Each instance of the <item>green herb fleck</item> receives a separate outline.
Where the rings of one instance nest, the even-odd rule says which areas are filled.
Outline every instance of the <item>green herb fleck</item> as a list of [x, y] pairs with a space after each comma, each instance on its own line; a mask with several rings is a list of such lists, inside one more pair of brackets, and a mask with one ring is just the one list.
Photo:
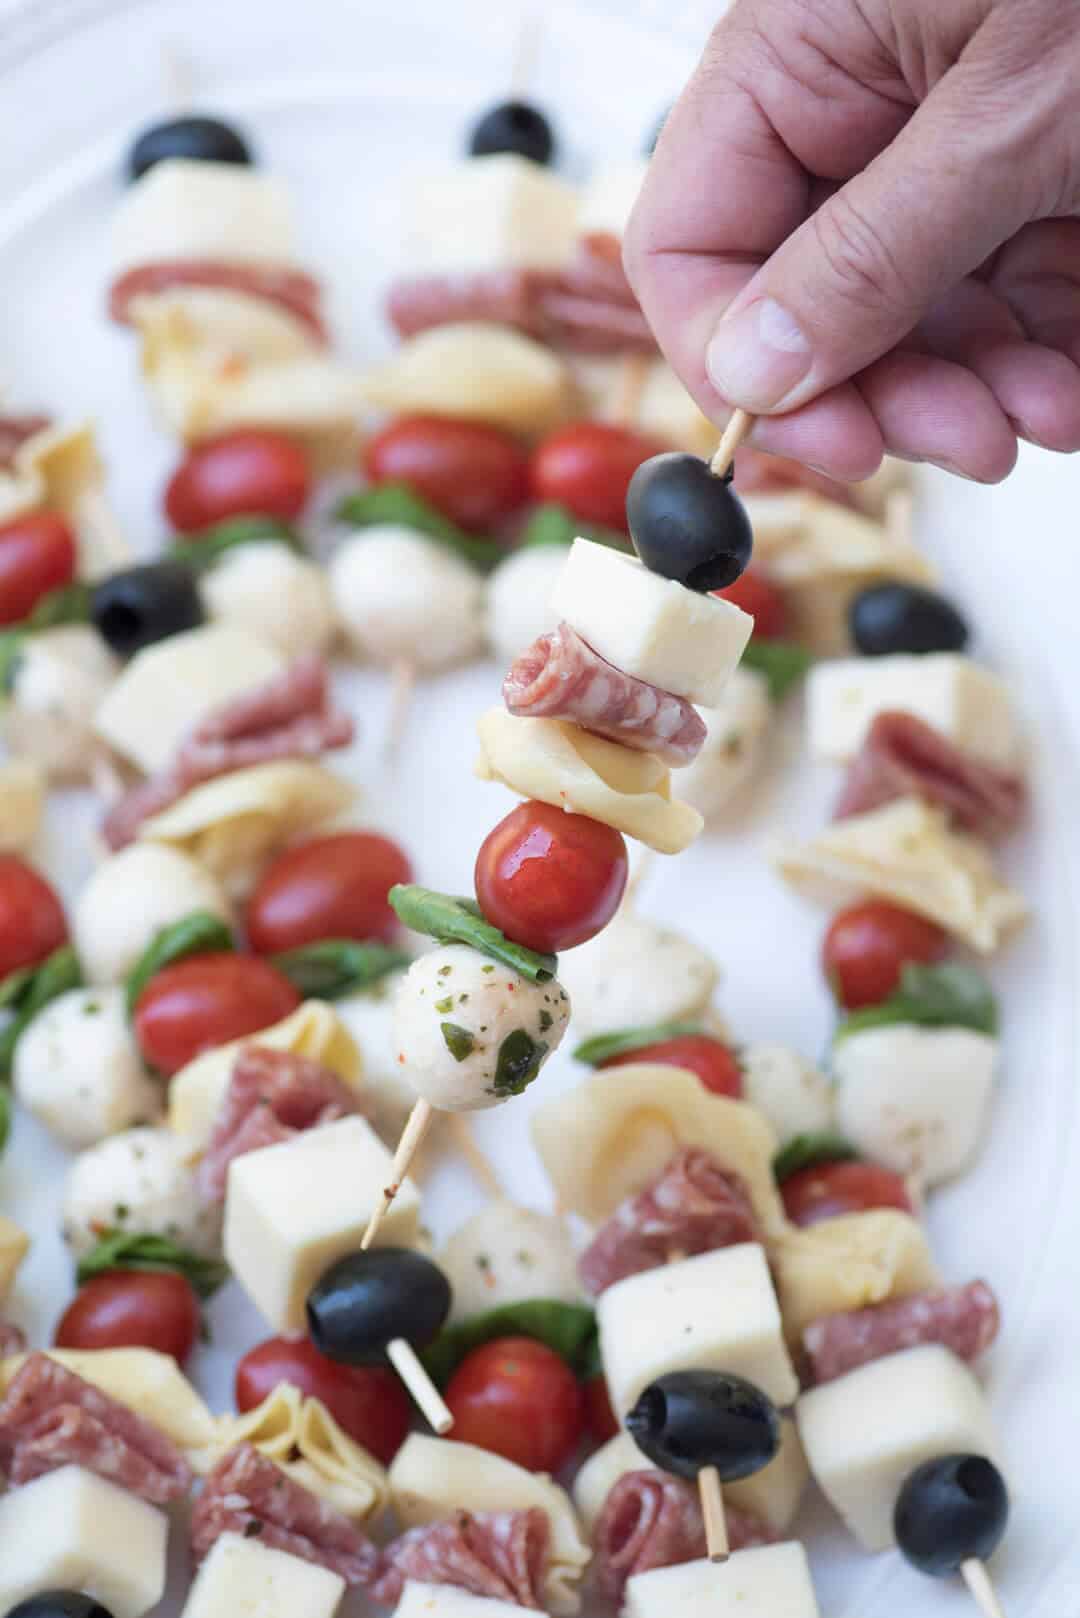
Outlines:
[[445, 1044], [453, 1057], [459, 1063], [465, 1060], [475, 1049], [476, 1041], [471, 1031], [445, 1020], [440, 1025]]
[[553, 1025], [554, 1019], [550, 1012], [545, 1009], [541, 1008], [538, 1018], [539, 1026], [541, 1032], [548, 1032]]
[[534, 1041], [524, 1029], [520, 1028], [507, 1035], [500, 1045], [492, 1090], [498, 1096], [504, 1098], [521, 1094], [536, 1077], [548, 1050], [547, 1044]]
[[450, 1013], [453, 1007], [453, 995], [448, 995], [434, 1003], [434, 1008], [440, 1015], [445, 1016]]

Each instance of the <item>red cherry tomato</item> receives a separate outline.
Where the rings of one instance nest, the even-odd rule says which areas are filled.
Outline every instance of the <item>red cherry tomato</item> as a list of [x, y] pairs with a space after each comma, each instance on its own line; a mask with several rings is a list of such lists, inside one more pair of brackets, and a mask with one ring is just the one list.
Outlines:
[[255, 1408], [281, 1383], [290, 1383], [306, 1396], [319, 1398], [342, 1429], [356, 1442], [388, 1466], [407, 1435], [412, 1419], [411, 1402], [399, 1378], [385, 1367], [359, 1368], [340, 1365], [322, 1355], [309, 1340], [277, 1337], [265, 1341], [248, 1352], [238, 1362], [235, 1379], [235, 1403], [240, 1414]]
[[826, 933], [822, 953], [824, 971], [840, 1004], [849, 1010], [883, 1001], [899, 986], [903, 967], [907, 962], [932, 963], [940, 960], [948, 950], [948, 935], [937, 924], [900, 907], [884, 901], [865, 901], [836, 914]]
[[530, 801], [519, 806], [494, 827], [480, 847], [475, 866], [475, 893], [485, 917], [513, 940], [541, 952], [552, 952], [580, 945], [593, 937], [611, 920], [619, 906], [627, 880], [628, 860], [624, 839], [615, 829], [582, 815], [568, 813], [542, 802]]
[[398, 418], [369, 441], [362, 454], [363, 469], [372, 483], [399, 482], [410, 486], [454, 522], [467, 529], [482, 530], [497, 524], [523, 504], [528, 494], [528, 458], [515, 438], [498, 428], [473, 421], [427, 415], [411, 415]]
[[507, 1337], [487, 1343], [466, 1356], [452, 1377], [444, 1395], [455, 1418], [454, 1439], [489, 1450], [535, 1472], [557, 1473], [574, 1455], [584, 1434], [586, 1419], [585, 1398], [581, 1387], [566, 1362], [544, 1344], [527, 1337]]
[[773, 639], [782, 637], [786, 627], [787, 611], [782, 593], [762, 573], [751, 568], [746, 571], [731, 585], [720, 591], [714, 592], [718, 597], [733, 603], [754, 618], [754, 634], [761, 639]]
[[879, 1208], [896, 1208], [909, 1213], [915, 1211], [903, 1179], [892, 1171], [874, 1163], [858, 1161], [838, 1161], [809, 1167], [792, 1174], [780, 1187], [782, 1199], [789, 1219], [798, 1226], [807, 1226], [832, 1217]]
[[600, 1064], [603, 1068], [641, 1063], [652, 1063], [676, 1066], [695, 1073], [707, 1090], [715, 1094], [740, 1099], [743, 1093], [742, 1071], [733, 1052], [719, 1040], [707, 1035], [682, 1035], [615, 1056]]
[[372, 832], [350, 831], [315, 839], [296, 846], [281, 854], [264, 872], [249, 902], [245, 924], [250, 947], [258, 954], [276, 953], [325, 939], [391, 939], [398, 923], [386, 896], [393, 885], [412, 881], [412, 869], [406, 854], [392, 840]]
[[177, 1272], [118, 1270], [104, 1273], [85, 1283], [60, 1319], [54, 1337], [55, 1346], [66, 1349], [93, 1350], [131, 1347], [152, 1349], [172, 1356], [182, 1366], [192, 1351], [200, 1329], [200, 1305], [188, 1278]]
[[67, 941], [68, 931], [62, 906], [52, 887], [31, 866], [14, 854], [0, 854], [0, 982], [12, 972], [37, 965]]
[[592, 1439], [598, 1444], [603, 1444], [618, 1434], [620, 1427], [612, 1408], [605, 1378], [601, 1375], [596, 1375], [585, 1382], [583, 1390], [586, 1404], [587, 1428]]
[[170, 1077], [203, 1051], [256, 1032], [286, 1018], [301, 1002], [301, 995], [281, 972], [265, 961], [231, 952], [216, 952], [192, 956], [163, 969], [152, 978], [139, 997], [135, 1009], [134, 1026], [138, 1044], [147, 1062], [163, 1075]]
[[68, 523], [53, 513], [42, 511], [25, 514], [0, 528], [0, 624], [15, 623], [28, 615], [42, 596], [73, 581], [78, 561], [75, 537]]
[[597, 422], [580, 422], [561, 429], [544, 440], [534, 451], [530, 465], [531, 490], [537, 500], [561, 503], [582, 520], [626, 531], [625, 504], [629, 483], [638, 466], [655, 455], [666, 452], [669, 446], [660, 440], [624, 428]]
[[192, 448], [167, 485], [163, 502], [170, 522], [181, 532], [197, 531], [234, 516], [254, 514], [274, 516], [287, 521], [298, 517], [309, 495], [310, 479], [305, 456], [292, 440], [277, 432], [243, 429], [207, 439]]

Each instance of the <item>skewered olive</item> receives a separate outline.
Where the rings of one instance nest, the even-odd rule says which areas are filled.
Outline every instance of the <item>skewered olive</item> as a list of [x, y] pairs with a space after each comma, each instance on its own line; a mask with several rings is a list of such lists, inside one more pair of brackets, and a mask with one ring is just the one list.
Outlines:
[[716, 1467], [722, 1482], [732, 1482], [762, 1470], [776, 1456], [781, 1440], [780, 1418], [770, 1399], [757, 1386], [735, 1375], [705, 1370], [694, 1370], [667, 1374], [647, 1386], [626, 1418], [626, 1426], [642, 1453], [663, 1470], [691, 1480], [707, 1467]]
[[331, 1266], [308, 1295], [307, 1314], [310, 1335], [317, 1348], [329, 1358], [344, 1364], [365, 1365], [384, 1362], [387, 1344], [399, 1338], [421, 1347], [435, 1337], [445, 1322], [451, 1306], [451, 1290], [445, 1275], [432, 1261], [411, 1249], [387, 1247], [350, 1254]]
[[524, 101], [510, 100], [496, 105], [477, 122], [472, 131], [469, 142], [469, 155], [480, 156], [513, 153], [543, 165], [550, 163], [555, 150], [555, 138], [550, 122], [538, 108]]
[[5, 1618], [113, 1618], [108, 1610], [92, 1597], [78, 1592], [59, 1590], [52, 1590], [38, 1593], [24, 1600], [8, 1612]]
[[132, 146], [128, 160], [129, 178], [136, 181], [157, 164], [168, 159], [179, 159], [248, 165], [254, 162], [253, 154], [244, 137], [236, 130], [219, 119], [203, 116], [185, 116], [152, 125], [141, 133]]
[[178, 562], [164, 561], [130, 568], [109, 576], [96, 585], [91, 595], [90, 618], [110, 648], [121, 657], [129, 657], [141, 649], [177, 633], [195, 628], [204, 622], [205, 612], [193, 574], [188, 567]]
[[865, 656], [882, 656], [900, 653], [962, 652], [969, 639], [969, 629], [966, 621], [950, 601], [932, 590], [911, 584], [894, 582], [876, 585], [860, 593], [850, 605], [849, 622], [852, 638], [859, 651]]
[[970, 1454], [953, 1454], [929, 1460], [912, 1473], [901, 1490], [894, 1513], [896, 1542], [905, 1557], [924, 1574], [946, 1578], [959, 1571], [967, 1560], [987, 1561], [1004, 1537], [1009, 1511], [1009, 1496], [1000, 1470], [987, 1458]]
[[646, 460], [633, 475], [629, 485], [626, 505], [629, 530], [639, 557], [648, 569], [703, 594], [727, 588], [742, 574], [751, 557], [753, 539], [749, 517], [741, 500], [731, 487], [730, 475], [715, 476], [705, 461], [686, 453], [669, 453]]

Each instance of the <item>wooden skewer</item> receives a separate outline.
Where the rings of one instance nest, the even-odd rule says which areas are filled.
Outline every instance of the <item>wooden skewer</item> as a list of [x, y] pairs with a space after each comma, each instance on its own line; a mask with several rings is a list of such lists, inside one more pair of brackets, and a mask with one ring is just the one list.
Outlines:
[[744, 410], [737, 408], [724, 431], [716, 451], [710, 463], [710, 470], [715, 476], [722, 477], [728, 472], [737, 450], [752, 429], [756, 418]]
[[629, 877], [620, 907], [628, 911], [633, 909], [638, 895], [654, 864], [656, 856], [651, 849], [643, 849], [639, 856]]
[[425, 1100], [419, 1099], [415, 1104], [406, 1123], [393, 1160], [391, 1183], [384, 1188], [381, 1199], [371, 1216], [360, 1245], [362, 1251], [368, 1250], [372, 1245], [382, 1223], [400, 1188], [401, 1183], [407, 1175], [413, 1159], [433, 1119], [435, 1109]]
[[961, 1569], [962, 1577], [985, 1618], [1005, 1618], [1005, 1614], [992, 1583], [988, 1570], [981, 1560], [971, 1558], [963, 1563]]
[[505, 1196], [504, 1188], [491, 1162], [477, 1142], [468, 1116], [463, 1113], [450, 1113], [448, 1118], [455, 1145], [473, 1176], [490, 1197], [497, 1199]]
[[405, 1338], [391, 1340], [386, 1349], [387, 1356], [412, 1397], [435, 1432], [442, 1437], [453, 1426], [454, 1418], [412, 1347]]
[[889, 539], [898, 546], [905, 546], [910, 543], [914, 508], [914, 498], [909, 488], [894, 489], [887, 497], [885, 505], [884, 523]]
[[390, 764], [396, 759], [404, 736], [416, 681], [416, 665], [409, 660], [399, 659], [393, 663], [391, 671], [391, 688], [389, 712], [383, 747], [384, 760]]
[[723, 1497], [719, 1472], [715, 1466], [707, 1466], [698, 1473], [698, 1483], [705, 1525], [708, 1558], [713, 1562], [722, 1563], [728, 1559], [730, 1550]]

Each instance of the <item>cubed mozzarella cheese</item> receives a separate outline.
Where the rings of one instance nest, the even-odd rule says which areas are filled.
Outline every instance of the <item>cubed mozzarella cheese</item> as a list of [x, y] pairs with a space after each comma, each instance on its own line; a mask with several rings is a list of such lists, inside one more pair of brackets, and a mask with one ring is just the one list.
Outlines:
[[26, 1598], [50, 1590], [77, 1590], [103, 1606], [116, 1618], [140, 1618], [158, 1603], [165, 1591], [168, 1522], [164, 1514], [129, 1492], [77, 1466], [65, 1466], [4, 1495], [0, 1502], [0, 1610], [8, 1612]]
[[[358, 1248], [372, 1212], [381, 1204], [383, 1189], [394, 1181], [391, 1155], [364, 1118], [350, 1117], [304, 1133], [294, 1139], [235, 1158], [229, 1169], [224, 1228], [225, 1256], [236, 1278], [277, 1332], [304, 1330], [306, 1297], [314, 1284], [337, 1259]], [[417, 1238], [420, 1197], [414, 1183], [404, 1180], [381, 1225], [377, 1239], [381, 1245], [411, 1246]]]
[[510, 152], [465, 160], [453, 168], [427, 177], [415, 189], [407, 229], [406, 260], [413, 275], [447, 271], [474, 272], [512, 268], [560, 268], [571, 258], [577, 234], [578, 195], [575, 189], [551, 170]]
[[423, 331], [403, 343], [389, 360], [361, 379], [365, 401], [390, 412], [422, 411], [482, 421], [520, 433], [542, 433], [563, 418], [569, 401], [570, 376], [565, 361], [550, 348], [506, 326], [477, 321], [456, 322]]
[[705, 1559], [634, 1575], [627, 1584], [623, 1618], [820, 1618], [805, 1551], [797, 1541], [739, 1551], [721, 1566]]
[[912, 1216], [898, 1209], [881, 1208], [837, 1216], [803, 1228], [792, 1227], [775, 1238], [770, 1255], [786, 1333], [791, 1344], [799, 1345], [803, 1329], [814, 1320], [830, 1314], [859, 1310], [933, 1287], [941, 1280], [932, 1258], [924, 1230]]
[[300, 556], [284, 543], [260, 541], [232, 548], [202, 577], [201, 593], [211, 619], [248, 631], [289, 659], [326, 651], [336, 631], [335, 609], [324, 568], [316, 562]]
[[451, 1285], [453, 1300], [452, 1320], [463, 1320], [497, 1307], [538, 1298], [571, 1303], [582, 1302], [583, 1290], [578, 1275], [574, 1252], [565, 1221], [499, 1198], [491, 1202], [454, 1232], [437, 1258]]
[[236, 1533], [225, 1533], [216, 1541], [193, 1582], [180, 1618], [332, 1618], [347, 1588], [343, 1578], [323, 1567]]
[[80, 892], [71, 915], [74, 943], [85, 977], [93, 984], [117, 983], [125, 978], [157, 933], [196, 911], [207, 911], [229, 922], [231, 909], [221, 888], [197, 861], [176, 850], [150, 843], [135, 843], [102, 861]]
[[648, 171], [648, 161], [645, 157], [603, 165], [595, 172], [582, 192], [578, 228], [580, 236], [610, 235], [621, 239]]
[[769, 1044], [752, 1044], [740, 1048], [738, 1055], [743, 1077], [743, 1098], [763, 1112], [773, 1127], [782, 1146], [797, 1135], [827, 1131], [833, 1120], [833, 1088], [825, 1075], [789, 1047]]
[[496, 1599], [480, 1598], [452, 1586], [420, 1584], [410, 1581], [406, 1585], [400, 1602], [392, 1618], [522, 1618], [528, 1611], [515, 1604]]
[[114, 275], [119, 275], [138, 266], [184, 260], [224, 263], [287, 265], [293, 255], [293, 234], [289, 196], [282, 183], [264, 171], [250, 166], [172, 158], [157, 164], [125, 194], [114, 219], [112, 253]]
[[72, 990], [51, 1001], [32, 1021], [17, 1043], [13, 1065], [13, 1086], [20, 1103], [65, 1145], [76, 1150], [86, 1148], [121, 1130], [156, 1120], [162, 1109], [161, 1087], [147, 1075], [127, 1015], [124, 988], [114, 986]]
[[15, 1221], [4, 1215], [0, 1215], [0, 1303], [6, 1297], [11, 1288], [17, 1273], [30, 1247], [30, 1236]]
[[85, 625], [67, 625], [35, 634], [25, 640], [14, 667], [11, 691], [0, 716], [4, 738], [12, 752], [35, 763], [51, 783], [63, 784], [86, 778], [98, 750], [94, 732], [95, 714], [116, 678], [117, 664], [95, 629]]
[[596, 939], [565, 953], [560, 962], [561, 977], [572, 999], [575, 1031], [583, 1036], [622, 1028], [700, 1019], [709, 1006], [721, 976], [715, 958], [690, 936], [642, 917], [624, 907]]
[[199, 1194], [183, 1140], [166, 1127], [137, 1127], [109, 1137], [77, 1155], [68, 1173], [63, 1203], [63, 1236], [76, 1256], [81, 1256], [94, 1247], [104, 1230], [115, 1229], [162, 1236], [201, 1253], [215, 1253], [219, 1246], [219, 1217], [215, 1210], [206, 1206]]
[[328, 574], [333, 606], [343, 626], [350, 650], [383, 668], [403, 661], [426, 673], [433, 673], [479, 656], [483, 645], [483, 581], [474, 568], [444, 547], [408, 527], [390, 524], [373, 526], [348, 539], [335, 552]]
[[558, 618], [548, 603], [565, 560], [565, 552], [561, 546], [537, 544], [512, 553], [492, 572], [487, 586], [485, 620], [487, 639], [498, 660], [507, 667], [541, 635], [557, 627]]
[[705, 707], [716, 705], [750, 638], [754, 620], [732, 603], [694, 591], [649, 570], [635, 558], [579, 537], [575, 540], [551, 600], [557, 615], [571, 625], [603, 658], [632, 676]]

